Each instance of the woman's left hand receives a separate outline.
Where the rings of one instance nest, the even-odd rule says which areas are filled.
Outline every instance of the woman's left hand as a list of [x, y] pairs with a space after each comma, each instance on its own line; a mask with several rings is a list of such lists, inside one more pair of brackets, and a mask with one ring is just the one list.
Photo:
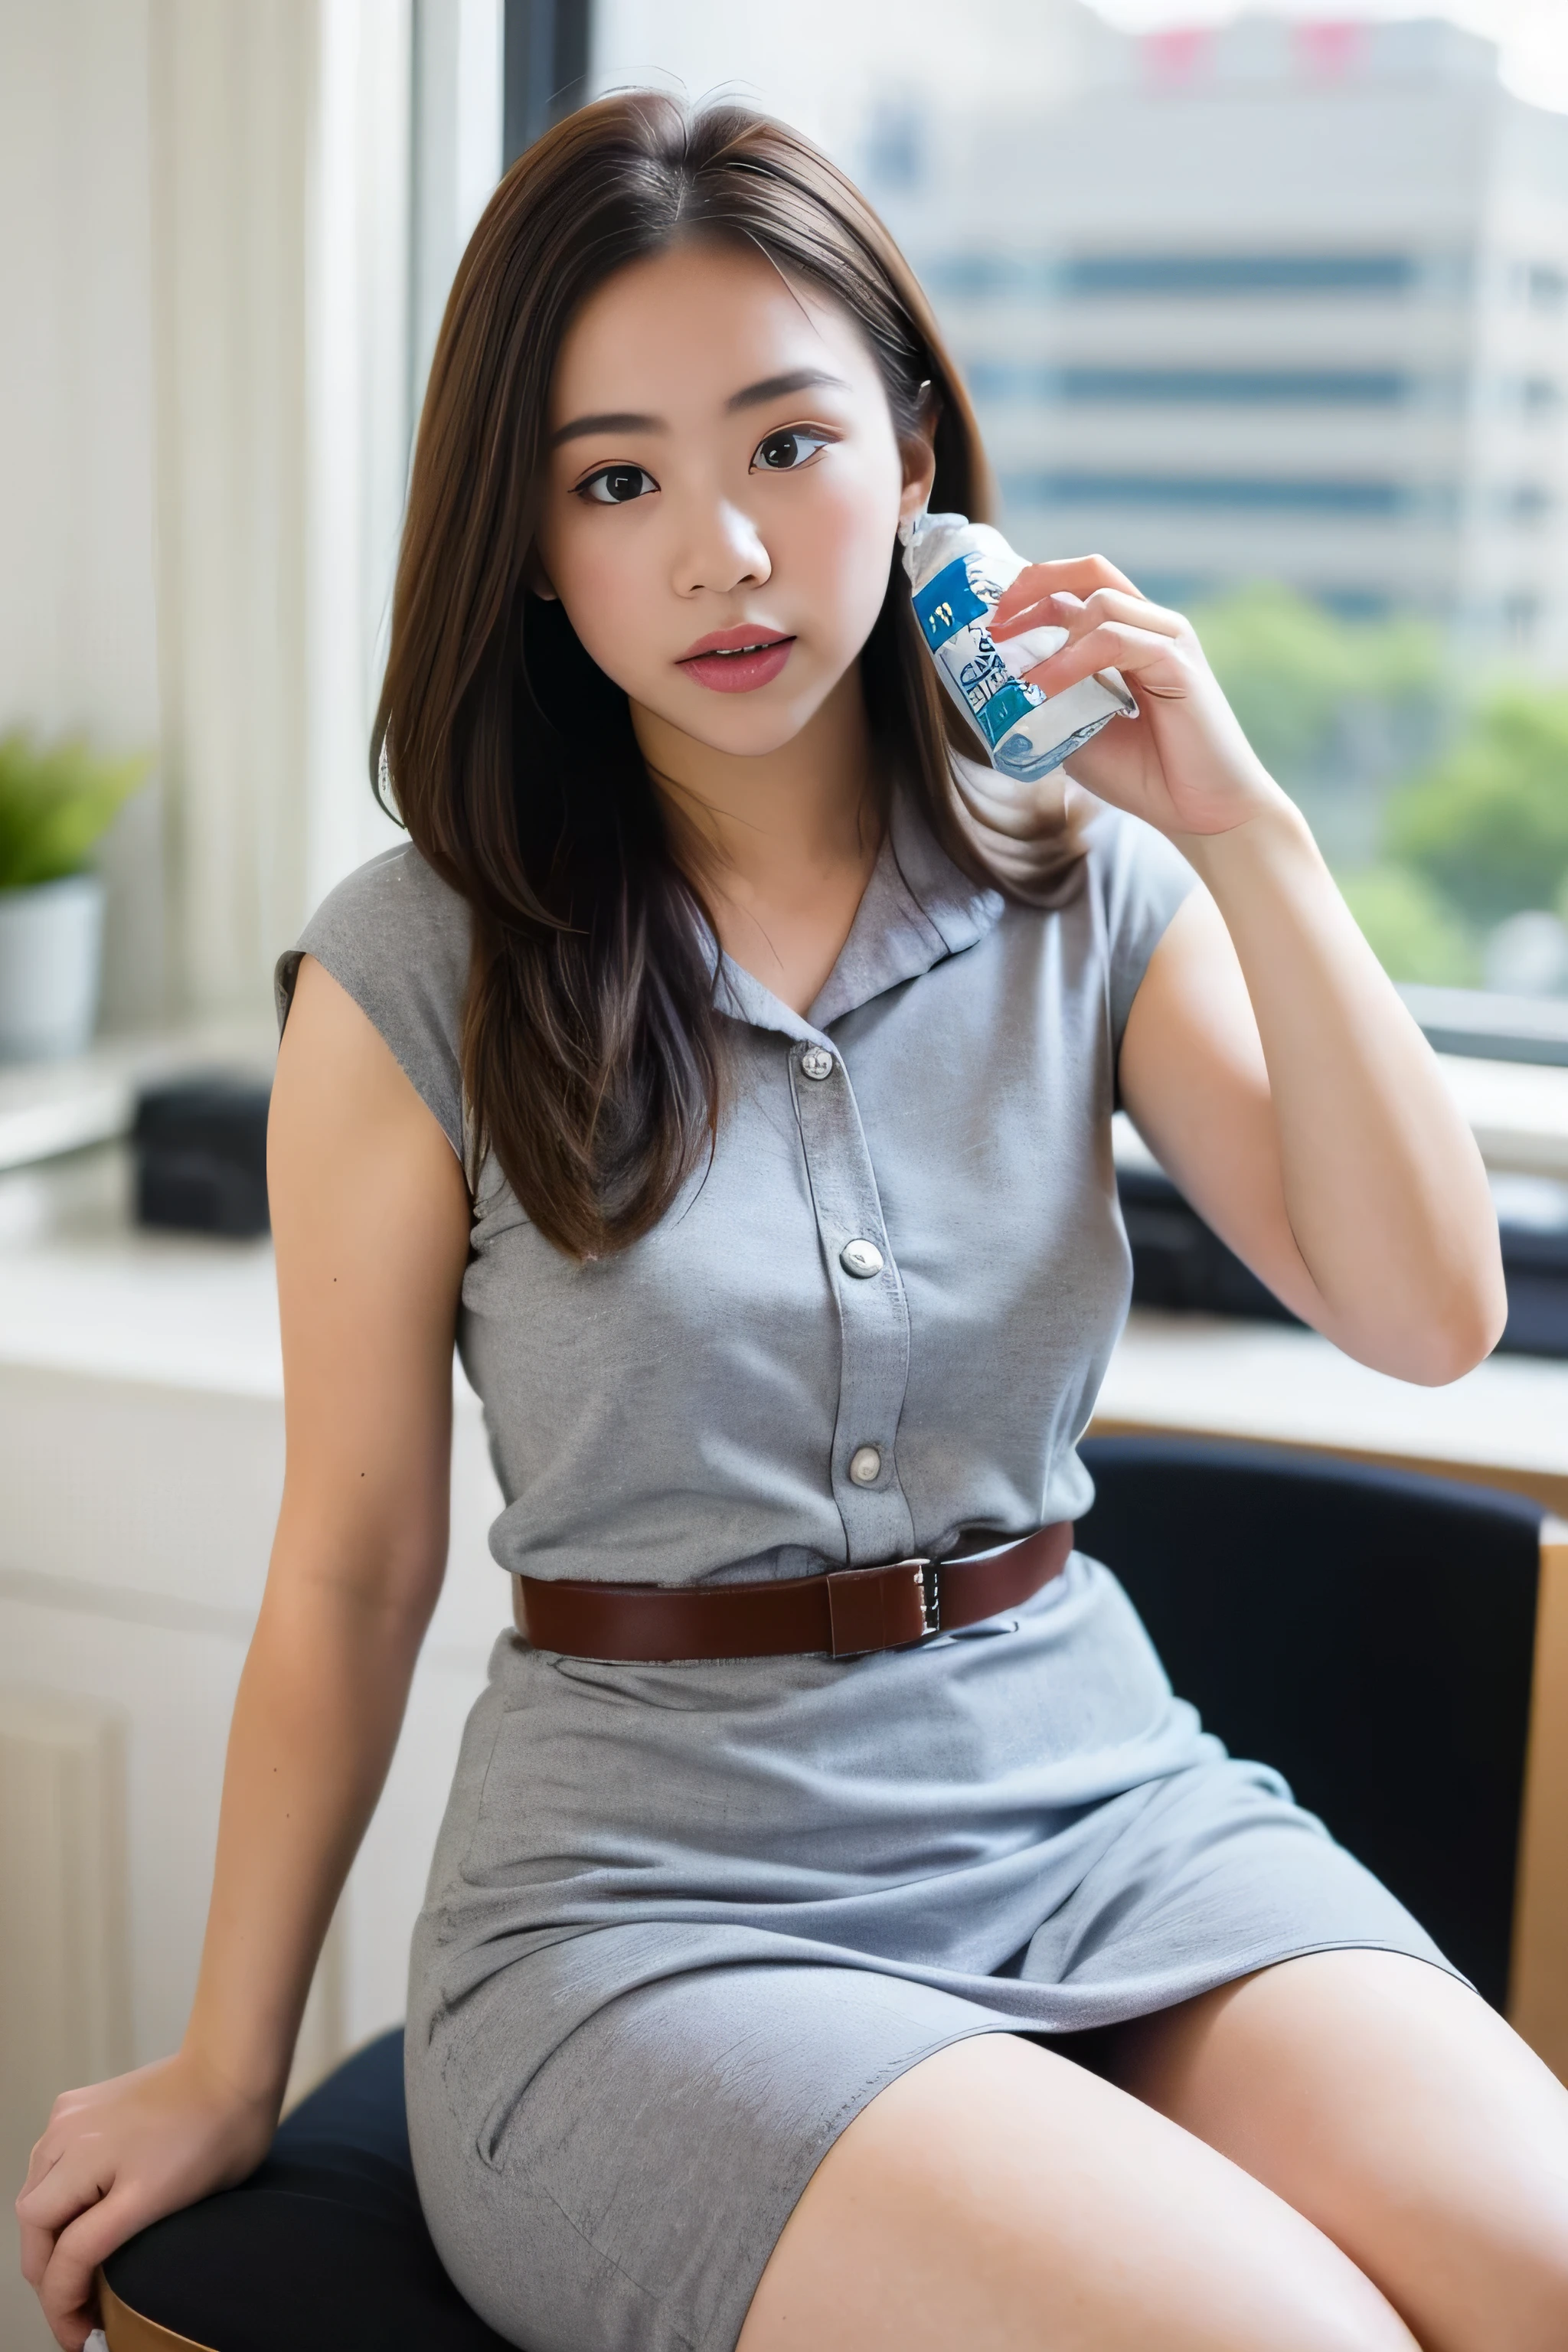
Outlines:
[[1136, 719], [1116, 719], [1071, 758], [1072, 775], [1099, 797], [1146, 820], [1166, 835], [1222, 834], [1280, 802], [1283, 796], [1251, 749], [1184, 617], [1143, 599], [1127, 578], [1101, 556], [1030, 564], [1007, 589], [994, 610], [990, 633], [995, 642], [1048, 625], [1068, 630], [1068, 643], [1025, 676], [1050, 697], [1097, 671], [1113, 667], [1121, 673], [1141, 706]]

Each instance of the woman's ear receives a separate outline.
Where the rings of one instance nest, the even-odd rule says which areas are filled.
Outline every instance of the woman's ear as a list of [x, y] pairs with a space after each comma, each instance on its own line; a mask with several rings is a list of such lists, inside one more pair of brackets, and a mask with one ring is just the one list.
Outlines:
[[900, 521], [910, 520], [927, 507], [933, 485], [936, 466], [934, 438], [940, 408], [932, 387], [928, 382], [921, 386], [921, 400], [920, 419], [913, 432], [902, 441], [903, 483], [900, 510]]

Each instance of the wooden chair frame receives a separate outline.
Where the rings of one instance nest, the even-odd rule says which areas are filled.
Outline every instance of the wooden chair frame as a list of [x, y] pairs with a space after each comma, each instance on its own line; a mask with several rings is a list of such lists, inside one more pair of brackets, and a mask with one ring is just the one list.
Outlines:
[[1521, 1814], [1507, 2012], [1510, 2022], [1563, 2083], [1568, 2084], [1568, 1521], [1550, 1515], [1542, 1521], [1531, 1714]]
[[194, 2340], [178, 2335], [129, 2307], [118, 2297], [100, 2269], [96, 2279], [100, 2325], [110, 2352], [213, 2352], [213, 2348], [196, 2345]]

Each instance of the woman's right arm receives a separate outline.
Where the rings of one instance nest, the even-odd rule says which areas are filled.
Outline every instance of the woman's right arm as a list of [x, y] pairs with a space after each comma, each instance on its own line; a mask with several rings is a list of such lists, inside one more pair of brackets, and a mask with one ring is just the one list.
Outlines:
[[278, 2115], [310, 1979], [337, 1898], [390, 1764], [419, 1646], [439, 1591], [447, 1542], [453, 1339], [470, 1223], [467, 1187], [450, 1144], [363, 1013], [319, 964], [305, 959], [279, 1055], [269, 1123], [268, 1177], [283, 1336], [287, 1443], [286, 1485], [265, 1595], [237, 1698], [226, 1767], [213, 1895], [191, 2023], [177, 2055], [58, 2099], [18, 2200], [25, 2270], [60, 2345], [78, 2352], [92, 2325], [92, 2273], [108, 2252], [153, 2220], [247, 2174], [266, 2152]]

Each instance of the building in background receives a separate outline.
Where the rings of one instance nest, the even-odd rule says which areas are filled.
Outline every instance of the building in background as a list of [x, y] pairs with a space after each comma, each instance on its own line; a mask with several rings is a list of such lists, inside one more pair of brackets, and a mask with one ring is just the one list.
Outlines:
[[1154, 594], [1188, 602], [1252, 579], [1284, 580], [1351, 616], [1414, 609], [1457, 626], [1479, 652], [1559, 670], [1568, 660], [1568, 121], [1529, 106], [1500, 86], [1492, 45], [1443, 23], [1321, 24], [1245, 17], [1228, 26], [1079, 45], [1079, 87], [980, 109], [921, 98], [868, 110], [854, 159], [930, 287], [976, 398], [1014, 537], [1031, 552], [1103, 549]]
[[[155, 751], [155, 778], [107, 837], [106, 1025], [267, 1014], [271, 958], [335, 878], [393, 836], [368, 793], [366, 759], [413, 426], [452, 268], [502, 161], [579, 93], [655, 80], [698, 98], [729, 92], [794, 120], [866, 183], [929, 279], [976, 391], [1016, 537], [1030, 551], [1102, 546], [1150, 589], [1190, 599], [1258, 578], [1294, 583], [1343, 614], [1423, 611], [1467, 631], [1478, 668], [1501, 654], [1552, 675], [1568, 665], [1568, 123], [1503, 91], [1489, 46], [1439, 24], [1293, 26], [1251, 17], [1223, 30], [1128, 39], [1079, 0], [995, 0], [973, 26], [944, 0], [798, 0], [791, 15], [726, 0], [17, 0], [0, 26], [0, 309], [12, 331], [0, 399], [0, 722]], [[1365, 802], [1354, 856], [1377, 850]], [[1568, 883], [1552, 864], [1538, 912]]]

